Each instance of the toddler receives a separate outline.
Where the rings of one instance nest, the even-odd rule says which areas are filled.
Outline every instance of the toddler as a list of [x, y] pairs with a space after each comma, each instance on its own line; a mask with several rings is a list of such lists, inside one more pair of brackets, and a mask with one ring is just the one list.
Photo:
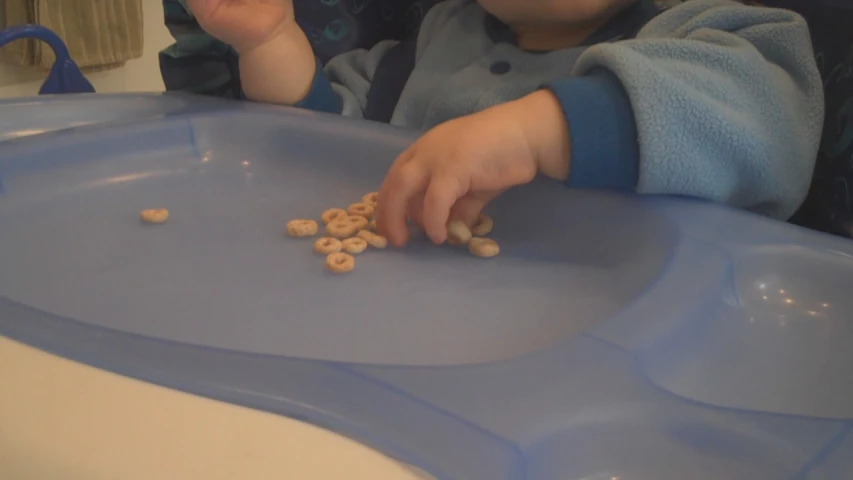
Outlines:
[[201, 28], [237, 50], [243, 93], [250, 100], [295, 106], [424, 130], [425, 134], [395, 160], [380, 188], [379, 229], [398, 247], [407, 241], [406, 218], [418, 223], [435, 243], [445, 242], [449, 218], [472, 222], [486, 204], [506, 189], [530, 182], [538, 173], [565, 182], [569, 187], [618, 189], [704, 198], [786, 220], [806, 197], [820, 138], [823, 118], [823, 92], [805, 21], [792, 11], [748, 6], [729, 0], [689, 0], [662, 12], [652, 0], [446, 0], [429, 11], [417, 35], [401, 42], [385, 41], [368, 50], [358, 50], [339, 55], [323, 66], [315, 58], [307, 38], [294, 21], [291, 0], [187, 0]]

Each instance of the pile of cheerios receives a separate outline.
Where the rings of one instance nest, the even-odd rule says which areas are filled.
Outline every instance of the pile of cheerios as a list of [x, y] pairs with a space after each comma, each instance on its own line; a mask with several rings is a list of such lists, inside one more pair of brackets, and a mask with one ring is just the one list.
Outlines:
[[[374, 211], [378, 203], [378, 192], [373, 192], [362, 197], [361, 202], [350, 205], [347, 209], [331, 208], [323, 212], [320, 217], [326, 234], [314, 242], [313, 251], [326, 257], [325, 268], [334, 273], [347, 273], [355, 268], [355, 255], [362, 253], [369, 247], [383, 249], [387, 247], [387, 239], [375, 232], [376, 227]], [[494, 222], [491, 217], [481, 214], [471, 229], [462, 221], [452, 221], [447, 224], [448, 243], [455, 245], [467, 245], [471, 253], [477, 257], [488, 258], [496, 256], [500, 251], [498, 243], [484, 236], [492, 231]], [[319, 232], [320, 228], [317, 221], [309, 219], [295, 219], [288, 222], [286, 226], [287, 235], [293, 237], [315, 237]], [[169, 219], [168, 209], [144, 209], [140, 214], [141, 221], [151, 224], [163, 224]]]
[[[334, 273], [345, 273], [353, 270], [355, 263], [354, 255], [364, 252], [369, 247], [381, 249], [387, 247], [387, 240], [382, 236], [375, 233], [375, 222], [373, 218], [374, 211], [378, 201], [378, 194], [374, 192], [366, 195], [357, 203], [350, 205], [347, 209], [337, 208], [331, 208], [323, 212], [320, 217], [321, 221], [324, 225], [325, 235], [314, 242], [314, 252], [326, 256], [325, 268]], [[312, 237], [318, 234], [320, 229], [317, 221], [309, 219], [296, 219], [288, 222], [286, 228], [287, 234], [292, 237]]]
[[[314, 242], [314, 252], [326, 256], [325, 267], [328, 271], [335, 273], [346, 273], [352, 271], [356, 265], [354, 255], [364, 252], [368, 247], [383, 249], [387, 246], [386, 238], [376, 233], [376, 224], [373, 215], [379, 199], [376, 191], [363, 196], [360, 202], [351, 205], [346, 209], [332, 207], [321, 214], [320, 219], [324, 226], [325, 235]], [[448, 243], [459, 245], [467, 244], [471, 253], [478, 257], [489, 258], [499, 254], [499, 246], [495, 241], [484, 237], [493, 229], [493, 220], [485, 215], [481, 215], [472, 229], [461, 221], [452, 221], [447, 225], [448, 233]], [[295, 219], [288, 222], [286, 227], [287, 234], [292, 237], [312, 237], [318, 234], [320, 230], [318, 222], [310, 219]]]

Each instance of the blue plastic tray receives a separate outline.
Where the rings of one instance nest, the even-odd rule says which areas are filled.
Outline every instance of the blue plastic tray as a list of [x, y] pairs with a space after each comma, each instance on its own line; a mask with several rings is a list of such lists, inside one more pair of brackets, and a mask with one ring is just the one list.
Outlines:
[[[180, 96], [93, 96], [20, 102], [0, 124], [10, 133], [19, 118], [30, 134], [7, 134], [0, 147], [0, 334], [75, 360], [170, 387], [309, 421], [355, 438], [442, 479], [475, 480], [853, 478], [853, 243], [702, 202], [568, 190], [546, 181], [509, 193], [491, 206], [502, 254], [485, 262], [463, 251], [416, 242], [405, 250], [372, 251], [358, 257], [356, 271], [343, 277], [325, 273], [309, 242], [284, 238], [284, 222], [352, 202], [377, 187], [390, 161], [415, 137], [395, 128], [293, 110]], [[167, 206], [173, 215], [167, 224], [153, 227], [138, 222], [140, 209]], [[59, 106], [81, 125], [69, 129], [47, 111]]]

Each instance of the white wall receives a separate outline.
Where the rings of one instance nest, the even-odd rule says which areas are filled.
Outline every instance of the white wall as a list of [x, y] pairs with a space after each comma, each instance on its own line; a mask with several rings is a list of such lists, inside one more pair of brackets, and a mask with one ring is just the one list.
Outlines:
[[[163, 23], [162, 3], [158, 0], [143, 0], [144, 30], [144, 52], [141, 58], [127, 63], [124, 67], [110, 71], [86, 74], [98, 93], [137, 91], [162, 91], [164, 87], [160, 76], [157, 52], [174, 42]], [[4, 98], [37, 95], [44, 73], [37, 70], [0, 63], [0, 98]]]

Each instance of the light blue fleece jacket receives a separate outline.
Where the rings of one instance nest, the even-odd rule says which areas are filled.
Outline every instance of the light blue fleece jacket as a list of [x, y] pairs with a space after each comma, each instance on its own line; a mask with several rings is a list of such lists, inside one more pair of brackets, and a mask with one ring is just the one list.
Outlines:
[[379, 104], [391, 102], [390, 124], [424, 130], [448, 120], [511, 101], [544, 87], [553, 91], [563, 108], [572, 138], [572, 168], [567, 184], [572, 187], [633, 189], [643, 193], [681, 195], [703, 198], [782, 219], [788, 219], [803, 201], [809, 187], [823, 122], [823, 92], [805, 21], [795, 13], [784, 10], [745, 6], [729, 0], [692, 0], [659, 13], [650, 0], [641, 0], [579, 47], [546, 52], [528, 52], [517, 47], [509, 30], [471, 0], [447, 0], [429, 11], [407, 57], [403, 44], [385, 40], [370, 50], [355, 50], [332, 59], [315, 77], [310, 93], [298, 106], [363, 118]]

